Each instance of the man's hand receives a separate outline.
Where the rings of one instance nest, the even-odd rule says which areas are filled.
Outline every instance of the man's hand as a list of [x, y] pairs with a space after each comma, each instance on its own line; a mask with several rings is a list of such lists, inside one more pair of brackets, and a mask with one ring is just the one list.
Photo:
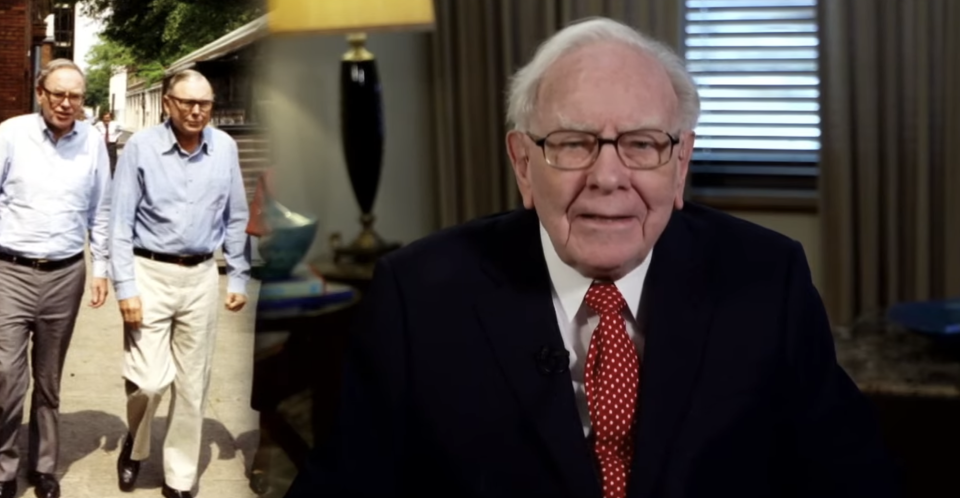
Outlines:
[[243, 308], [247, 300], [245, 295], [236, 293], [228, 293], [225, 303], [226, 309], [233, 312], [237, 312]]
[[140, 297], [134, 297], [118, 301], [120, 309], [125, 324], [137, 330], [142, 324], [142, 309]]
[[107, 278], [93, 278], [90, 288], [91, 296], [90, 306], [94, 308], [99, 308], [104, 304], [108, 295], [108, 282]]

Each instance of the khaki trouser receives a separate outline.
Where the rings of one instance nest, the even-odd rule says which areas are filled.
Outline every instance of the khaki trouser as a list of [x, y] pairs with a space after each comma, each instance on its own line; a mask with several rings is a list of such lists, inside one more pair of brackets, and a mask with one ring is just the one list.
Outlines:
[[139, 330], [125, 327], [125, 357], [123, 374], [127, 381], [127, 414], [130, 431], [134, 438], [132, 460], [145, 460], [150, 452], [151, 426], [158, 406], [168, 386], [173, 386], [163, 450], [165, 484], [177, 490], [190, 490], [196, 481], [202, 438], [202, 428], [216, 335], [219, 306], [219, 275], [214, 258], [192, 268], [135, 257], [135, 275], [143, 309], [143, 322]]

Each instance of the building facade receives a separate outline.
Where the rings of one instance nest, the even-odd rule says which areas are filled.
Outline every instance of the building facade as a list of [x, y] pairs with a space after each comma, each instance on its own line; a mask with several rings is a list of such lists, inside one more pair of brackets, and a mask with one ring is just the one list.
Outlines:
[[[35, 79], [40, 67], [56, 57], [73, 58], [73, 28], [75, 16], [74, 2], [60, 2], [53, 0], [0, 0], [0, 121], [34, 111], [36, 102]], [[55, 29], [48, 29], [49, 23]]]

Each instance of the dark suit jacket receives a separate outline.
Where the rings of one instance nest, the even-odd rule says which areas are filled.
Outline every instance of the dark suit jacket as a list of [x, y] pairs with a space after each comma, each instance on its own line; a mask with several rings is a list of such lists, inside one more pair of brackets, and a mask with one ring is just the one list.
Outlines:
[[[482, 219], [429, 236], [379, 261], [347, 359], [338, 425], [311, 457], [287, 497], [601, 497], [600, 483], [579, 421], [569, 372], [545, 374], [534, 359], [545, 345], [563, 349], [534, 211], [518, 211]], [[800, 245], [786, 237], [713, 210], [689, 204], [675, 214], [655, 248], [643, 295], [646, 348], [642, 365], [636, 450], [628, 491], [630, 498], [759, 497], [895, 497], [896, 474], [882, 447], [869, 405], [837, 363], [828, 322]]]

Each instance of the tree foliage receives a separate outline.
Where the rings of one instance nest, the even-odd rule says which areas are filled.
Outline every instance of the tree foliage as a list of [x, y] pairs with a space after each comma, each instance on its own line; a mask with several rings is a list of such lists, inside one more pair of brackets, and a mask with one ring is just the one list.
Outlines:
[[163, 78], [164, 68], [180, 58], [262, 15], [265, 10], [261, 1], [253, 0], [66, 0], [79, 3], [85, 15], [100, 21], [103, 27], [99, 41], [87, 56], [87, 92], [86, 105], [103, 110], [110, 108], [109, 95], [109, 81], [117, 68], [127, 68], [133, 76], [143, 79], [149, 84], [159, 81]]
[[88, 66], [86, 77], [87, 81], [86, 105], [103, 110], [111, 108], [109, 100], [109, 81], [117, 68], [133, 66], [136, 61], [130, 53], [129, 49], [115, 42], [108, 40], [102, 40], [92, 47], [86, 58], [86, 62]]
[[231, 31], [255, 19], [264, 13], [262, 2], [251, 0], [80, 0], [85, 15], [100, 20], [103, 26], [100, 38], [124, 49], [139, 76], [153, 81], [162, 76], [162, 68]]

